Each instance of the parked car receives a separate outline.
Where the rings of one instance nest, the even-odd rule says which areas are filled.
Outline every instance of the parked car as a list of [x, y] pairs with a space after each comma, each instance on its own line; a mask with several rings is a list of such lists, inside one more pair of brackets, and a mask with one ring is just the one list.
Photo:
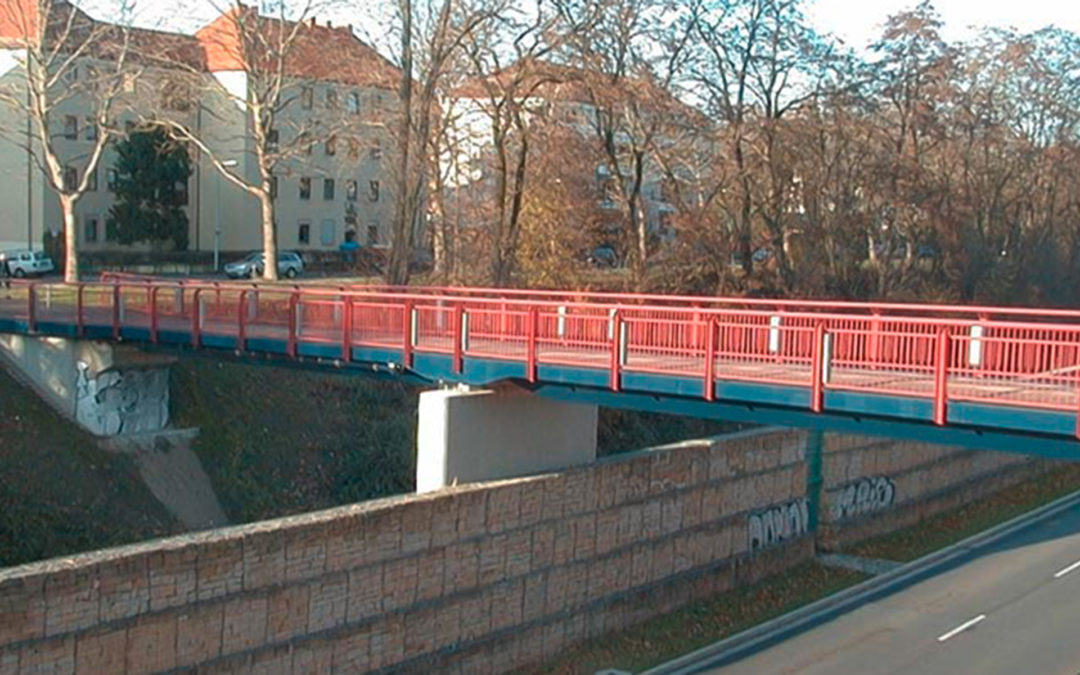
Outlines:
[[18, 278], [44, 275], [54, 271], [55, 266], [51, 258], [42, 251], [20, 250], [0, 251], [0, 264], [5, 265], [9, 275]]
[[603, 244], [592, 249], [586, 257], [586, 261], [593, 266], [598, 267], [615, 268], [618, 264], [618, 257], [615, 248], [609, 244]]
[[[231, 278], [252, 278], [263, 274], [265, 267], [265, 256], [263, 252], [252, 252], [240, 260], [228, 263], [223, 267], [227, 276]], [[278, 275], [288, 278], [293, 278], [302, 273], [304, 269], [304, 262], [298, 253], [287, 251], [278, 253]]]

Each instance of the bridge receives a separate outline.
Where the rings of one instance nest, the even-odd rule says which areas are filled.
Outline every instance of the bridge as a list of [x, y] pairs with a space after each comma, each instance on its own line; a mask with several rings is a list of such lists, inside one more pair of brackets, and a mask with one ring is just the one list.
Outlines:
[[509, 381], [536, 394], [557, 400], [729, 420], [874, 434], [1061, 458], [1080, 458], [1080, 311], [1045, 309], [556, 292], [502, 289], [225, 283], [109, 275], [99, 281], [75, 284], [17, 281], [0, 290], [0, 332], [141, 343], [151, 347], [189, 348], [430, 382], [486, 386]]

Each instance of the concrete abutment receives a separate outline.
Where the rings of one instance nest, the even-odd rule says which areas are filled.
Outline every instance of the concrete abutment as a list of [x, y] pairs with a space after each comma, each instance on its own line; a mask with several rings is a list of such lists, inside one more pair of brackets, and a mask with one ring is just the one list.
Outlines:
[[424, 493], [454, 485], [538, 474], [590, 463], [596, 459], [598, 407], [594, 405], [570, 404], [540, 397], [518, 389], [482, 389], [455, 388], [421, 392], [418, 411], [417, 454], [417, 493]]

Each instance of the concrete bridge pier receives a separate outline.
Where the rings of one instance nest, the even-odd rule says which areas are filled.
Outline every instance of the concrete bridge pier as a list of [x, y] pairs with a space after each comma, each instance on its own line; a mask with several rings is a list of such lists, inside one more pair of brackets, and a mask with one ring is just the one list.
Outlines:
[[169, 369], [176, 358], [143, 352], [133, 347], [86, 340], [0, 333], [0, 360], [60, 413], [94, 435], [106, 438], [124, 434], [155, 432], [167, 428], [169, 420]]
[[566, 403], [544, 398], [519, 389], [483, 389], [455, 388], [424, 392], [420, 395], [418, 419], [417, 493], [429, 492], [452, 485], [537, 474], [592, 462], [596, 456], [597, 406]]

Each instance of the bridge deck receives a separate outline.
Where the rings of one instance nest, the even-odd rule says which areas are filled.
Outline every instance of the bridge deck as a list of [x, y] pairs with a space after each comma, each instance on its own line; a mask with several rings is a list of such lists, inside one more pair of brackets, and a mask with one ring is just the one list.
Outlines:
[[750, 404], [765, 403], [822, 412], [826, 410], [993, 428], [997, 426], [1076, 438], [1080, 405], [1080, 311], [809, 303], [708, 298], [580, 295], [570, 298], [551, 293], [471, 289], [426, 289], [283, 287], [115, 279], [109, 282], [73, 286], [21, 283], [0, 292], [0, 330], [176, 343], [354, 362], [394, 362], [427, 378], [484, 384], [506, 378]]

